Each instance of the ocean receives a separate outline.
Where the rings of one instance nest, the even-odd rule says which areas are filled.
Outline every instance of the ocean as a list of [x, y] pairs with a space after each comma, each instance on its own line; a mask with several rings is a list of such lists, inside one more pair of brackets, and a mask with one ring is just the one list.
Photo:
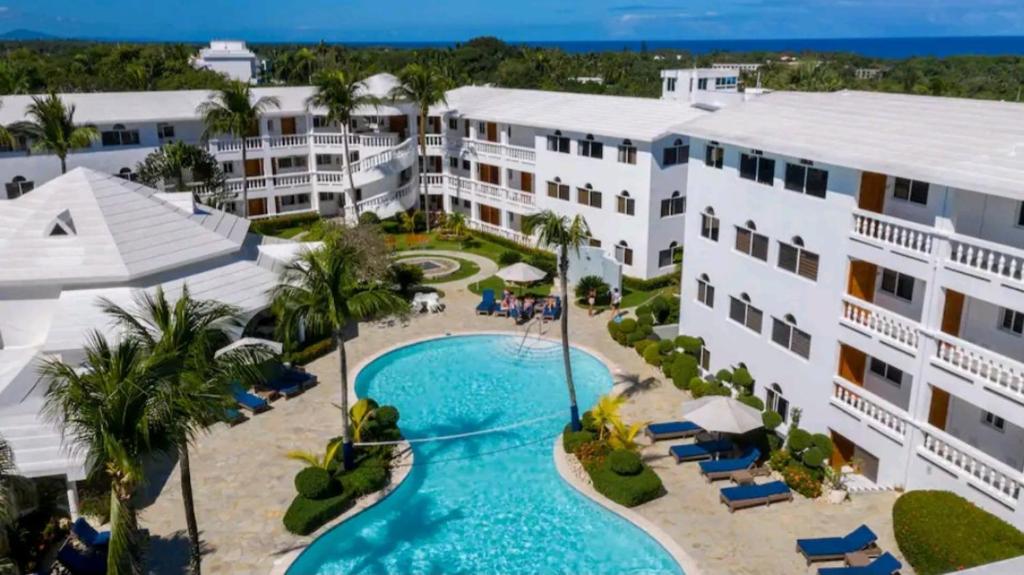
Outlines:
[[[896, 59], [918, 56], [995, 55], [1024, 55], [1024, 36], [977, 36], [971, 37], [862, 38], [741, 40], [667, 40], [535, 41], [525, 42], [507, 41], [512, 44], [542, 47], [559, 48], [570, 53], [598, 52], [672, 49], [698, 54], [705, 54], [718, 51], [737, 52], [838, 52], [853, 53], [869, 57]], [[352, 46], [384, 46], [398, 48], [452, 47], [457, 42], [408, 42], [400, 43], [378, 42], [340, 42]]]

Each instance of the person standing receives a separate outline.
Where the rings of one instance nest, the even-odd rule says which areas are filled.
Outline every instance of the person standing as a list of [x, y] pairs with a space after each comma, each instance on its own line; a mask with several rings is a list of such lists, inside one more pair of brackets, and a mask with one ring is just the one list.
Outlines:
[[588, 293], [588, 316], [593, 317], [595, 301], [596, 303], [597, 292], [596, 288], [591, 288]]
[[614, 288], [611, 295], [611, 304], [613, 315], [613, 319], [618, 317], [621, 305], [622, 296], [618, 288]]

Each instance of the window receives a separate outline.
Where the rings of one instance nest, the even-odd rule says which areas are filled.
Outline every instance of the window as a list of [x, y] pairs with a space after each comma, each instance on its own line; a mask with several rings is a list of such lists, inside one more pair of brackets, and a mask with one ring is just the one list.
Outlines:
[[797, 328], [795, 319], [791, 315], [787, 315], [785, 319], [781, 320], [773, 317], [772, 340], [777, 344], [806, 359], [809, 358], [811, 342], [811, 335]]
[[585, 139], [578, 141], [578, 155], [598, 159], [603, 159], [603, 144], [595, 140], [593, 135], [588, 134]]
[[449, 158], [449, 167], [453, 169], [458, 169], [459, 167], [459, 158], [454, 156], [450, 157]]
[[637, 164], [637, 149], [630, 140], [626, 139], [618, 148], [618, 163]]
[[791, 244], [779, 242], [778, 266], [779, 268], [801, 276], [816, 282], [818, 273], [819, 257], [817, 254], [805, 250], [803, 246], [803, 240], [799, 237], [794, 237]]
[[588, 246], [600, 248], [602, 246], [602, 242], [600, 240], [593, 238], [588, 238]]
[[313, 128], [321, 128], [328, 127], [329, 123], [326, 116], [320, 115], [313, 115]]
[[305, 156], [295, 156], [291, 157], [282, 157], [277, 160], [279, 169], [286, 169], [306, 167], [308, 158]]
[[1018, 207], [1017, 223], [1016, 225], [1020, 227], [1024, 227], [1024, 201], [1021, 201]]
[[682, 139], [675, 139], [672, 145], [663, 150], [663, 166], [670, 166], [680, 164], [684, 164], [688, 162], [689, 150], [689, 146], [684, 144]]
[[724, 148], [714, 145], [707, 145], [705, 153], [705, 165], [711, 167], [722, 170], [724, 161]]
[[763, 321], [763, 312], [750, 304], [750, 299], [748, 295], [744, 293], [740, 298], [730, 297], [730, 306], [729, 317], [734, 321], [757, 333], [761, 332]]
[[792, 191], [803, 193], [824, 199], [826, 195], [828, 176], [828, 172], [826, 171], [800, 164], [787, 163], [785, 174], [785, 188]]
[[718, 241], [719, 233], [719, 219], [714, 216], [714, 210], [709, 207], [701, 215], [701, 236], [714, 241]]
[[33, 190], [34, 188], [34, 181], [29, 181], [23, 176], [17, 175], [10, 182], [5, 184], [8, 199], [15, 199]]
[[1024, 313], [1007, 308], [1002, 309], [1002, 319], [1001, 324], [1002, 328], [1018, 335], [1024, 334]]
[[625, 214], [631, 216], [635, 214], [635, 199], [631, 198], [628, 191], [623, 191], [620, 195], [616, 196], [617, 204], [617, 212], [621, 214]]
[[677, 242], [672, 241], [667, 249], [659, 251], [659, 267], [666, 267], [677, 263], [681, 263], [682, 259], [682, 248]]
[[748, 221], [745, 227], [736, 226], [736, 232], [735, 249], [745, 254], [767, 262], [769, 241], [767, 236], [756, 233], [756, 227], [752, 221]]
[[783, 422], [787, 422], [788, 418], [788, 412], [789, 402], [783, 397], [781, 387], [776, 383], [766, 389], [765, 404], [767, 410], [774, 411], [780, 415]]
[[675, 92], [676, 88], [677, 78], [666, 78], [666, 84], [665, 88], [667, 92]]
[[871, 372], [885, 379], [897, 387], [902, 386], [903, 375], [903, 371], [876, 358], [872, 357], [869, 366]]
[[163, 139], [175, 138], [175, 130], [173, 125], [165, 123], [157, 123], [157, 130], [158, 138]]
[[463, 159], [462, 162], [462, 169], [468, 171], [471, 169], [471, 161], [467, 159]]
[[996, 415], [991, 412], [983, 411], [982, 419], [982, 423], [996, 430], [1001, 432], [1005, 430], [1005, 422], [1003, 418]]
[[715, 288], [711, 285], [710, 280], [707, 274], [702, 274], [697, 281], [698, 286], [697, 293], [697, 300], [710, 308], [714, 308], [714, 298]]
[[700, 365], [702, 369], [706, 370], [710, 370], [711, 362], [711, 352], [706, 347], [702, 345], [700, 352]]
[[884, 269], [882, 273], [881, 290], [908, 301], [912, 301], [913, 297], [915, 279], [911, 276], [906, 275], [889, 269]]
[[679, 191], [674, 191], [670, 199], [665, 199], [661, 201], [661, 209], [660, 214], [662, 218], [685, 214], [686, 202], [686, 197], [681, 195]]
[[928, 201], [929, 183], [896, 177], [894, 187], [894, 198], [922, 205], [926, 205]]
[[547, 182], [547, 193], [549, 197], [555, 198], [567, 201], [570, 199], [570, 189], [568, 185], [562, 184], [559, 178], [557, 178], [553, 181]]
[[741, 154], [740, 163], [740, 177], [744, 179], [755, 180], [760, 183], [771, 186], [774, 182], [775, 160], [766, 158], [762, 156], [754, 154]]
[[625, 265], [633, 265], [633, 251], [625, 241], [620, 241], [618, 245], [615, 248], [615, 256], [617, 260]]
[[139, 134], [138, 130], [129, 130], [120, 124], [115, 124], [112, 129], [101, 133], [101, 142], [103, 146], [126, 146], [139, 144]]
[[458, 119], [453, 117], [448, 119], [448, 126], [449, 130], [456, 131], [457, 131], [458, 127]]
[[591, 184], [587, 183], [584, 188], [577, 188], [577, 201], [581, 204], [596, 208], [602, 208], [602, 193], [598, 191], [593, 190]]
[[226, 174], [233, 174], [234, 172], [234, 163], [232, 162], [226, 162], [222, 163], [222, 171]]
[[547, 135], [547, 151], [563, 153], [569, 154], [570, 142], [568, 137], [563, 137], [561, 131], [556, 131], [554, 135]]
[[708, 83], [708, 79], [706, 78], [701, 78], [699, 79], [698, 80], [698, 90], [707, 90]]

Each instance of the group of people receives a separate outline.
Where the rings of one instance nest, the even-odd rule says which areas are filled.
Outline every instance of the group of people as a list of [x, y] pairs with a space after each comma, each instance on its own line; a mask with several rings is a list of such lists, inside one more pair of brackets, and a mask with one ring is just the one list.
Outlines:
[[519, 297], [506, 288], [499, 303], [499, 313], [515, 318], [518, 323], [523, 323], [530, 320], [538, 312], [542, 313], [553, 314], [557, 304], [555, 297], [550, 295], [545, 298], [542, 304], [538, 299], [529, 294], [524, 297]]

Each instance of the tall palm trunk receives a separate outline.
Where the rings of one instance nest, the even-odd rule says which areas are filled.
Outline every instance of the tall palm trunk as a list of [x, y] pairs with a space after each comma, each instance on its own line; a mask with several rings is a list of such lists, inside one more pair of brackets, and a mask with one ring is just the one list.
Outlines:
[[115, 478], [111, 488], [111, 507], [110, 512], [111, 536], [107, 553], [107, 574], [112, 575], [136, 575], [141, 572], [141, 562], [138, 554], [137, 535], [137, 522], [136, 511], [131, 500], [134, 491], [133, 487], [120, 483], [119, 478]]
[[347, 364], [347, 356], [344, 341], [343, 328], [336, 330], [334, 335], [339, 357], [339, 364], [341, 388], [341, 399], [340, 403], [342, 414], [342, 432], [343, 444], [342, 448], [343, 458], [343, 469], [348, 470], [354, 468], [354, 449], [349, 421], [349, 402]]
[[67, 169], [66, 164], [66, 156], [64, 155], [59, 155], [59, 158], [61, 166], [61, 175], [66, 174]]
[[247, 167], [246, 138], [242, 135], [241, 142], [242, 175], [242, 218], [248, 218], [248, 182]]
[[183, 438], [178, 448], [182, 497], [183, 501], [188, 534], [190, 542], [190, 562], [192, 575], [201, 575], [201, 550], [192, 490], [189, 453], [187, 440]]
[[430, 206], [427, 181], [423, 176], [426, 172], [427, 156], [426, 135], [427, 109], [421, 109], [419, 137], [420, 143], [420, 155], [421, 161], [417, 163], [420, 168], [420, 177], [423, 193], [423, 208], [425, 213], [426, 227], [426, 231], [429, 235], [431, 229]]
[[[348, 125], [348, 121], [342, 121], [343, 147], [345, 158], [345, 166], [350, 189], [348, 193], [353, 214], [356, 218], [356, 197], [353, 172], [351, 163], [351, 159], [349, 150]], [[343, 216], [347, 215], [343, 210]]]
[[563, 359], [570, 402], [571, 429], [579, 432], [582, 428], [580, 420], [570, 358], [570, 353], [568, 329], [568, 312], [570, 307], [568, 298], [567, 275], [568, 267], [567, 246], [562, 246], [559, 258], [561, 296], [562, 300], [561, 327], [561, 332]]

